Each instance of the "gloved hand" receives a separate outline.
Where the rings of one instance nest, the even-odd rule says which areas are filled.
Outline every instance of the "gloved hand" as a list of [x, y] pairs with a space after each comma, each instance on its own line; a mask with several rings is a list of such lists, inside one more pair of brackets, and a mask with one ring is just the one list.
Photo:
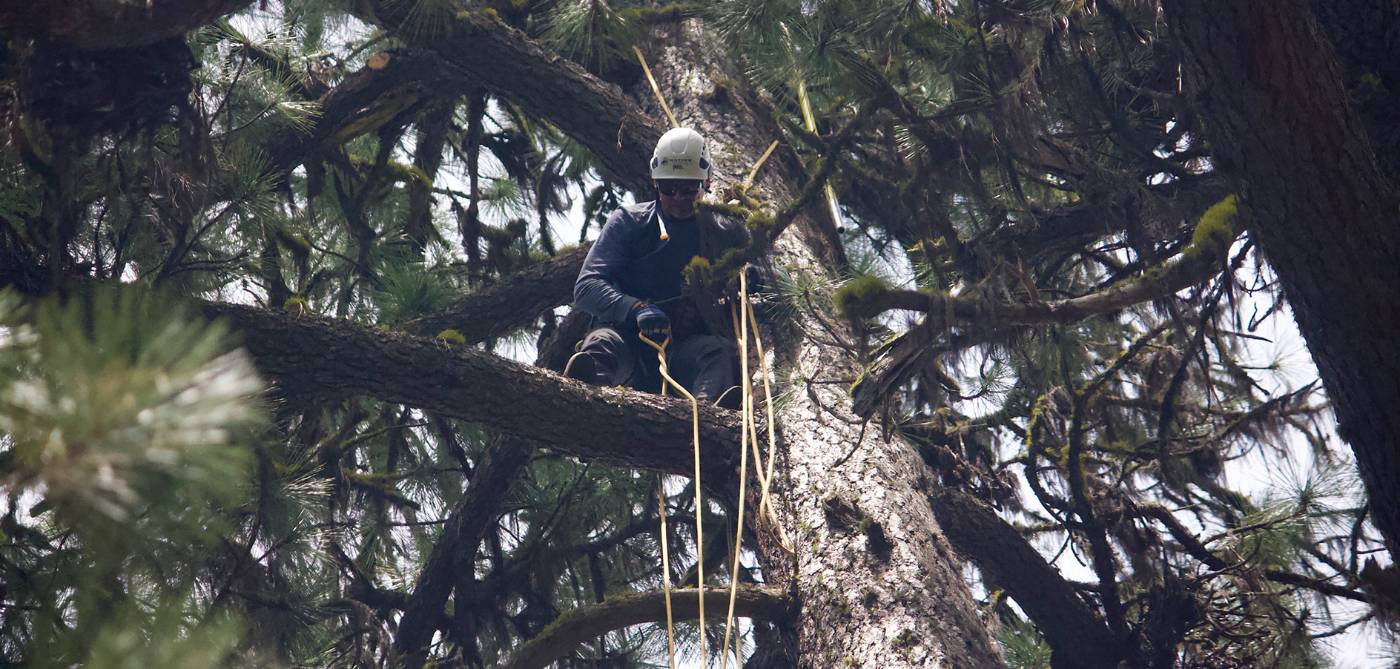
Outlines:
[[635, 319], [639, 331], [648, 338], [659, 343], [663, 341], [669, 336], [671, 325], [669, 319], [663, 310], [654, 305], [647, 304], [636, 312]]
[[757, 266], [748, 264], [745, 268], [745, 277], [748, 293], [753, 294], [769, 292], [769, 285], [767, 274]]

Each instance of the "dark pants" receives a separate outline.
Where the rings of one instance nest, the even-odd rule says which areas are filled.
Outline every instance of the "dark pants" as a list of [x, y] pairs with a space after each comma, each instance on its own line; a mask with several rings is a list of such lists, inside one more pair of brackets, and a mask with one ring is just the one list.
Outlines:
[[[694, 395], [700, 403], [715, 404], [723, 398], [729, 404], [725, 392], [738, 384], [738, 363], [735, 345], [721, 337], [701, 334], [670, 342], [666, 349], [669, 375]], [[593, 377], [581, 379], [596, 385], [623, 385], [647, 392], [659, 392], [661, 385], [656, 351], [631, 332], [624, 332], [608, 327], [601, 327], [591, 331], [579, 346], [579, 355], [591, 358]], [[669, 389], [668, 394], [680, 395]], [[729, 394], [738, 397], [737, 391]]]

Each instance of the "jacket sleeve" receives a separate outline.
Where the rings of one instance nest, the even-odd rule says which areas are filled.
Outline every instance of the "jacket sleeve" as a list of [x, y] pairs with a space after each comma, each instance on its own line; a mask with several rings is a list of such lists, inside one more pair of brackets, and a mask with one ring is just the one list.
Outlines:
[[574, 289], [574, 304], [601, 321], [613, 323], [624, 323], [640, 300], [618, 290], [619, 279], [626, 270], [629, 262], [626, 252], [627, 232], [632, 222], [631, 218], [622, 208], [613, 212], [585, 259]]

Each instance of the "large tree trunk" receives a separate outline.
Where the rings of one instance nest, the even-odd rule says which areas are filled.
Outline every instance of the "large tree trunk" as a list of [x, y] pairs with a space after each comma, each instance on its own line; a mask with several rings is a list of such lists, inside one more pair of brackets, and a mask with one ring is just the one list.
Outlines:
[[1218, 165], [1236, 174], [1261, 248], [1276, 272], [1337, 412], [1340, 435], [1352, 445], [1371, 499], [1372, 516], [1393, 555], [1400, 555], [1400, 412], [1400, 352], [1395, 345], [1395, 330], [1400, 324], [1400, 242], [1396, 187], [1381, 174], [1370, 138], [1350, 104], [1333, 48], [1323, 37], [1305, 0], [1164, 0], [1168, 19], [1182, 43], [1188, 81], [1198, 96]]
[[[961, 566], [938, 529], [928, 498], [934, 480], [911, 446], [901, 440], [883, 441], [876, 430], [863, 430], [844, 391], [860, 370], [852, 352], [802, 335], [834, 327], [847, 343], [857, 339], [840, 324], [818, 324], [810, 315], [797, 314], [793, 322], [773, 323], [767, 329], [777, 359], [791, 375], [777, 380], [801, 400], [789, 402], [777, 414], [786, 456], [776, 492], [780, 520], [797, 554], [787, 554], [765, 526], [759, 551], [766, 578], [797, 595], [799, 612], [785, 631], [787, 647], [801, 667], [987, 667], [999, 665], [990, 637], [961, 574]], [[718, 191], [741, 180], [771, 140], [781, 137], [775, 124], [737, 83], [745, 79], [721, 50], [725, 40], [705, 33], [699, 21], [689, 21], [659, 36], [651, 53], [658, 77], [679, 120], [706, 133], [715, 148]], [[810, 216], [801, 216], [776, 242], [772, 259], [784, 271], [830, 275], [828, 229]], [[782, 205], [796, 197], [805, 175], [791, 152], [786, 149], [767, 165], [759, 181], [770, 201]], [[642, 85], [630, 92], [648, 108], [656, 109], [649, 89]]]

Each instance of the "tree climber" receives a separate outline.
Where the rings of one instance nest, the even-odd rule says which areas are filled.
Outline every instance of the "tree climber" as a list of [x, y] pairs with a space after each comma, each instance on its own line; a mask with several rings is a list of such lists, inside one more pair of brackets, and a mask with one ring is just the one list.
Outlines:
[[706, 139], [692, 128], [675, 128], [665, 133], [657, 143], [649, 166], [658, 197], [653, 201], [624, 205], [613, 211], [586, 258], [575, 285], [574, 303], [600, 324], [586, 336], [564, 370], [567, 376], [595, 385], [625, 385], [648, 392], [659, 392], [660, 382], [656, 352], [639, 339], [639, 332], [659, 343], [670, 337], [667, 360], [670, 374], [700, 401], [737, 409], [739, 403], [737, 354], [733, 342], [715, 333], [702, 316], [697, 299], [683, 294], [684, 268], [697, 256], [713, 262], [727, 249], [747, 245], [750, 237], [743, 225], [723, 221], [696, 207], [701, 190], [709, 191], [712, 163]]

